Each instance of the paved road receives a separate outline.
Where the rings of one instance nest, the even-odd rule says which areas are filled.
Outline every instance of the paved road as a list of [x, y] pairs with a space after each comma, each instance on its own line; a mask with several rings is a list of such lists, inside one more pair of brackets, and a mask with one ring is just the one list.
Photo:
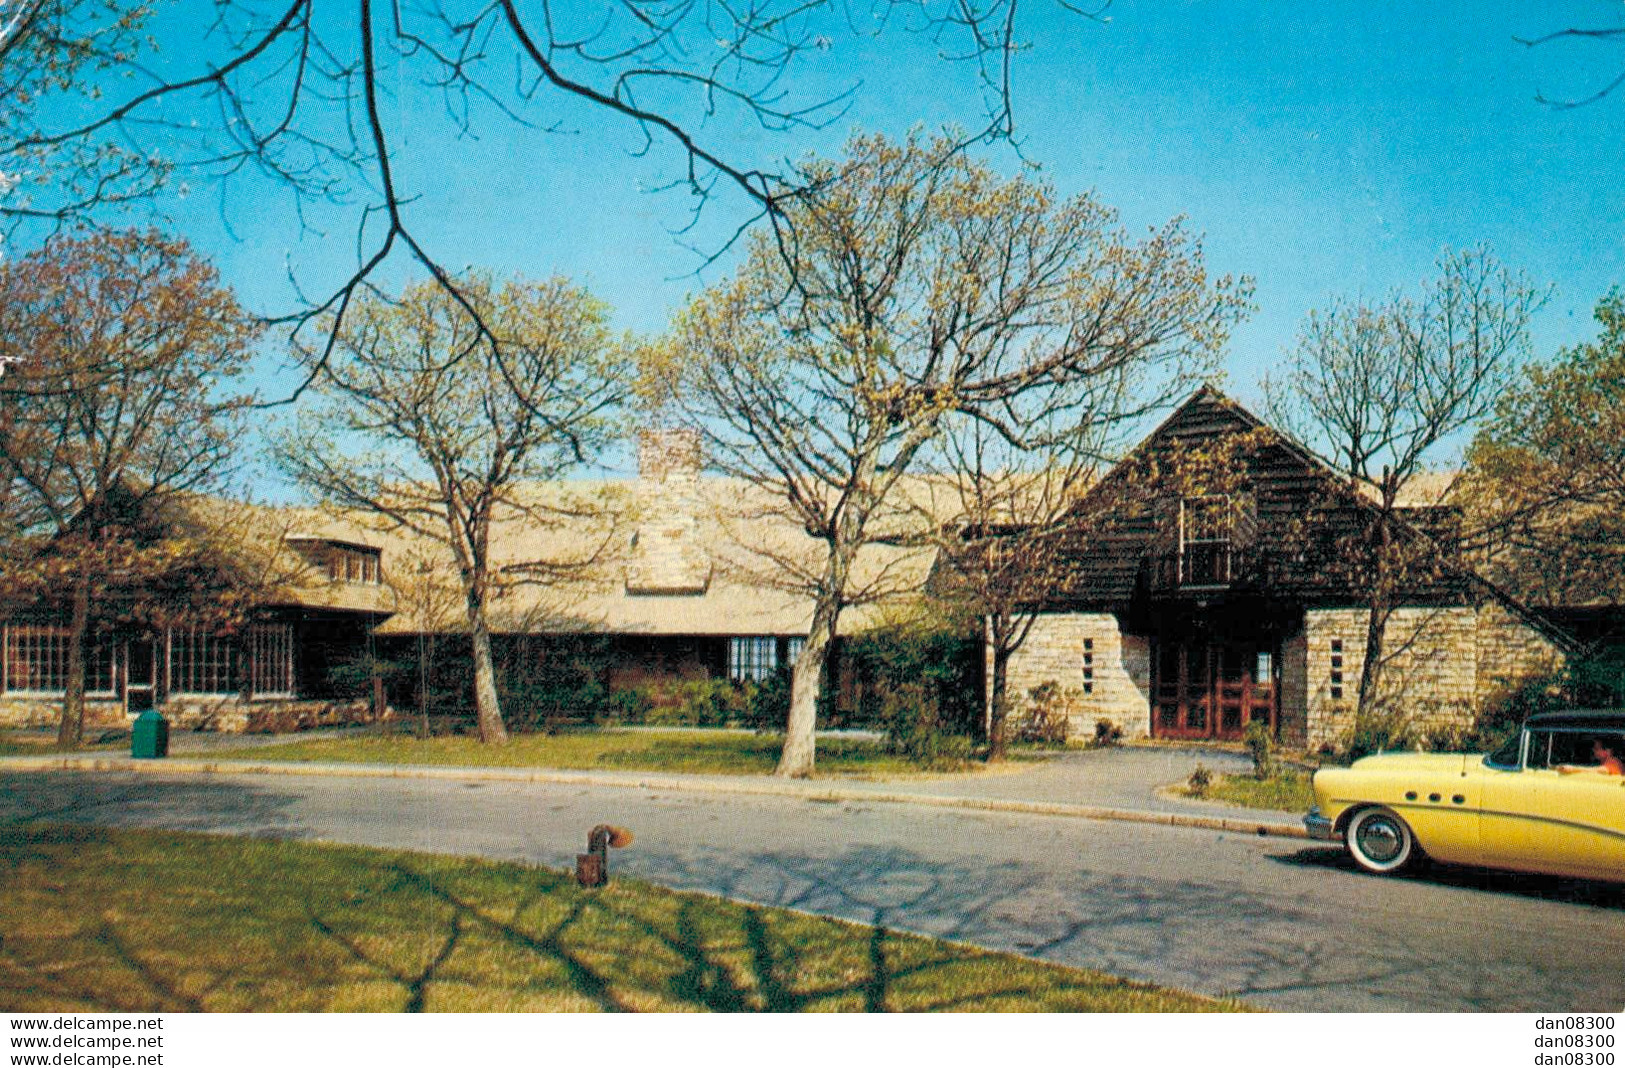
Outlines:
[[0, 821], [31, 819], [161, 827], [382, 845], [568, 866], [591, 825], [608, 819], [636, 830], [638, 842], [613, 856], [615, 870], [673, 886], [917, 931], [1286, 1009], [1473, 1011], [1618, 1010], [1625, 1002], [1619, 947], [1625, 944], [1625, 888], [1462, 872], [1385, 881], [1354, 872], [1338, 851], [1290, 841], [1148, 825], [868, 803], [708, 796], [580, 786], [306, 777], [0, 774]]

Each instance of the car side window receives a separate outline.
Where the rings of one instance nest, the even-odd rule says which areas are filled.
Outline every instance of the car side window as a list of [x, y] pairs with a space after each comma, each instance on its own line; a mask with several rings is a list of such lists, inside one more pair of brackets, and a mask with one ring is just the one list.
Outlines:
[[1517, 770], [1520, 765], [1521, 746], [1524, 733], [1520, 730], [1515, 732], [1496, 750], [1485, 757], [1484, 763], [1489, 766], [1504, 770]]
[[1525, 766], [1529, 769], [1541, 769], [1550, 768], [1563, 761], [1553, 759], [1556, 746], [1557, 733], [1552, 731], [1531, 730]]

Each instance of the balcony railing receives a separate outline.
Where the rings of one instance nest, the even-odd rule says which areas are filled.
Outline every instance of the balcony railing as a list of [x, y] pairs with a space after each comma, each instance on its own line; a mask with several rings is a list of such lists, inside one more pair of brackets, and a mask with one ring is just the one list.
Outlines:
[[1254, 550], [1242, 549], [1226, 543], [1199, 543], [1186, 546], [1182, 552], [1171, 552], [1155, 558], [1152, 569], [1152, 591], [1163, 594], [1189, 593], [1194, 594], [1260, 585], [1266, 580], [1266, 556]]

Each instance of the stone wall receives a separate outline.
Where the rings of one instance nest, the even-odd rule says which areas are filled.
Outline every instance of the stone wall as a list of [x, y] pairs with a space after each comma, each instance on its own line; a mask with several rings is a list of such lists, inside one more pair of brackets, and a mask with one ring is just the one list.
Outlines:
[[[0, 727], [12, 728], [23, 727], [56, 727], [60, 721], [62, 702], [61, 697], [26, 697], [8, 695], [0, 698]], [[124, 712], [122, 702], [117, 701], [86, 699], [85, 722], [87, 729], [125, 727], [129, 721]]]
[[[1445, 732], [1469, 728], [1477, 711], [1500, 690], [1532, 675], [1548, 673], [1561, 663], [1561, 653], [1550, 641], [1497, 606], [1397, 609], [1388, 624], [1384, 639], [1385, 666], [1380, 694], [1382, 710], [1392, 723], [1418, 732]], [[1283, 664], [1283, 724], [1293, 723], [1293, 708], [1305, 708], [1305, 744], [1310, 747], [1338, 744], [1352, 728], [1365, 649], [1366, 611], [1357, 609], [1307, 610], [1304, 624], [1305, 682], [1301, 707], [1293, 704], [1285, 676], [1290, 660]]]
[[1016, 706], [1036, 687], [1053, 680], [1070, 697], [1072, 733], [1075, 737], [1093, 737], [1096, 720], [1108, 719], [1121, 728], [1125, 737], [1146, 737], [1150, 721], [1149, 688], [1149, 643], [1144, 637], [1122, 634], [1115, 616], [1107, 613], [1041, 615], [1021, 648], [1012, 656], [1007, 675], [1008, 690]]
[[[213, 697], [175, 697], [163, 702], [160, 709], [174, 729], [230, 732], [291, 732], [315, 727], [363, 724], [391, 718], [392, 710], [386, 708], [382, 717], [374, 715], [370, 701], [274, 700], [245, 701], [235, 696]], [[11, 696], [0, 699], [0, 727], [53, 727], [60, 721], [61, 699], [50, 697], [26, 698]], [[135, 718], [126, 714], [120, 701], [86, 701], [86, 730], [126, 728]]]
[[1488, 701], [1532, 678], [1550, 675], [1562, 666], [1564, 658], [1559, 649], [1547, 638], [1499, 605], [1492, 602], [1480, 609], [1477, 642], [1477, 689], [1480, 702]]
[[1309, 700], [1308, 644], [1306, 635], [1301, 633], [1281, 643], [1278, 685], [1278, 698], [1280, 711], [1279, 728], [1280, 739], [1285, 745], [1302, 748], [1308, 746], [1308, 733], [1305, 713]]

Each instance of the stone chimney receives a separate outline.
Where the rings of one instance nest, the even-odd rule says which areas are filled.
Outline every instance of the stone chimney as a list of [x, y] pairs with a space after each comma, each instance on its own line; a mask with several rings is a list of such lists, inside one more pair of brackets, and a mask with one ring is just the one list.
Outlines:
[[626, 572], [625, 592], [634, 595], [700, 595], [707, 591], [711, 575], [710, 560], [699, 542], [698, 493], [702, 451], [700, 435], [688, 430], [647, 430], [640, 434], [638, 450], [639, 468], [637, 494], [641, 517], [637, 527]]

